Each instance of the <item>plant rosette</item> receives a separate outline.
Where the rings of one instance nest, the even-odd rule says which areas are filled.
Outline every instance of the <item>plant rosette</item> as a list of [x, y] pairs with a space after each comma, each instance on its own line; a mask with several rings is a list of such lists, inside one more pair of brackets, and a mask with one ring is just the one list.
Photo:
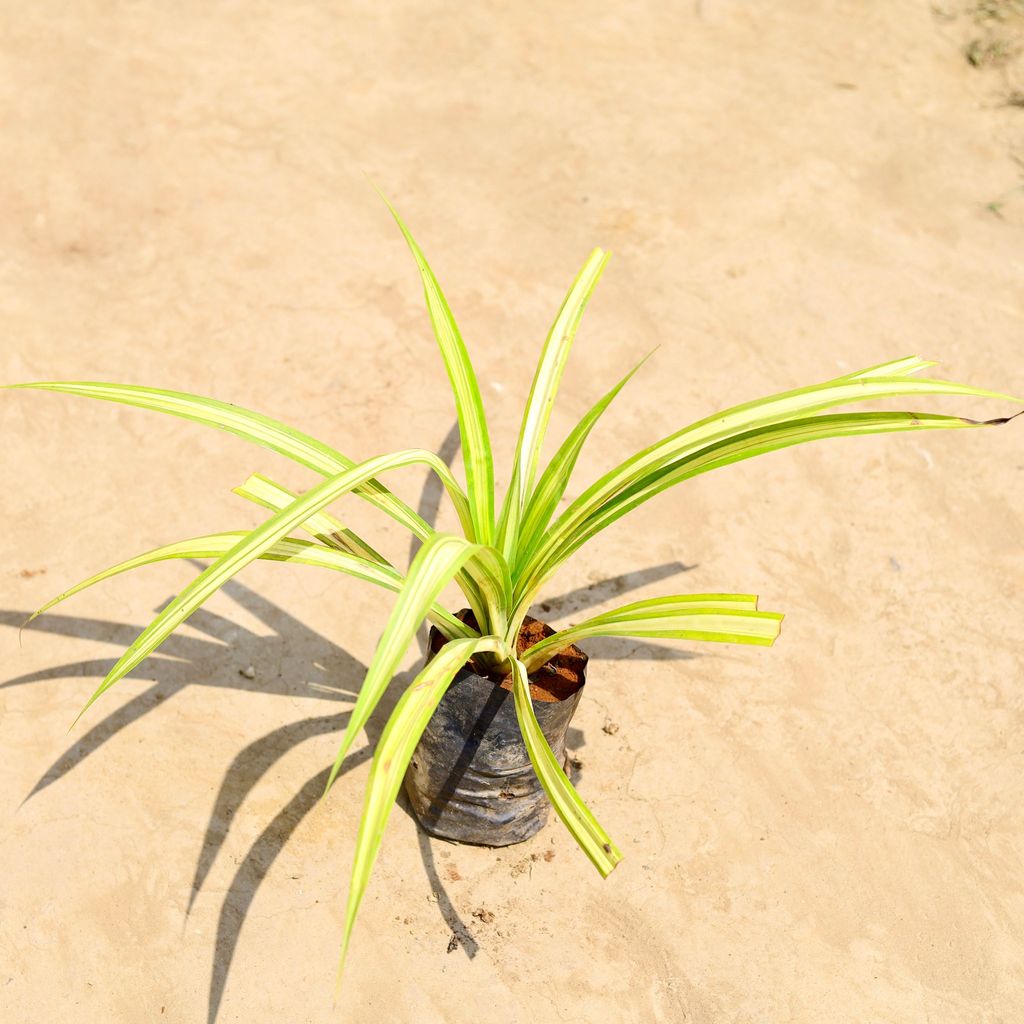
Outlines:
[[[674, 432], [612, 468], [559, 511], [579, 454], [596, 422], [645, 360], [636, 365], [593, 405], [543, 467], [541, 454], [552, 408], [583, 311], [607, 263], [608, 254], [596, 248], [574, 280], [545, 341], [525, 408], [505, 499], [498, 507], [487, 422], [474, 369], [448, 303], [420, 248], [394, 209], [388, 205], [418, 265], [431, 322], [454, 393], [465, 469], [464, 487], [437, 454], [416, 448], [355, 461], [336, 449], [274, 419], [229, 403], [180, 392], [112, 383], [54, 382], [11, 385], [78, 395], [159, 411], [230, 432], [301, 463], [322, 479], [299, 495], [256, 473], [235, 492], [273, 513], [256, 529], [217, 533], [170, 544], [117, 564], [58, 595], [31, 618], [103, 579], [165, 559], [211, 559], [210, 564], [175, 597], [125, 651], [78, 714], [139, 665], [220, 587], [256, 558], [319, 566], [380, 586], [398, 594], [339, 743], [325, 792], [395, 674], [421, 624], [430, 622], [435, 639], [427, 662], [402, 694], [376, 744], [357, 833], [342, 941], [342, 965], [388, 818], [403, 779], [422, 824], [431, 831], [495, 845], [524, 838], [544, 822], [548, 801], [601, 876], [607, 876], [623, 856], [570, 781], [562, 762], [564, 732], [583, 683], [554, 701], [541, 699], [553, 667], [592, 637], [650, 638], [771, 645], [779, 635], [782, 614], [759, 610], [754, 594], [675, 594], [629, 603], [561, 630], [523, 630], [530, 610], [555, 572], [592, 537], [659, 493], [702, 473], [789, 446], [827, 438], [895, 432], [993, 427], [1013, 417], [984, 420], [921, 412], [831, 411], [877, 398], [955, 396], [1019, 400], [977, 387], [914, 376], [934, 363], [912, 356], [726, 409]], [[422, 545], [405, 574], [326, 509], [351, 493], [409, 530]], [[419, 463], [437, 475], [454, 507], [463, 535], [438, 532], [379, 480], [392, 470]], [[451, 811], [454, 797], [474, 786], [486, 805], [470, 830]], [[470, 614], [455, 615], [437, 603], [442, 591], [453, 580], [462, 591]], [[549, 705], [570, 704], [552, 725]], [[480, 719], [488, 705], [501, 705], [488, 722]]]

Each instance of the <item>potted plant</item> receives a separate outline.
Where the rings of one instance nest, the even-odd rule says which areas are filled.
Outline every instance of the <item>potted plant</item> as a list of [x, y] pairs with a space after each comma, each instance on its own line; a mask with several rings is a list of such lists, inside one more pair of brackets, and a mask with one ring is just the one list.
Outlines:
[[[554, 573], [589, 539], [656, 494], [699, 474], [767, 452], [823, 438], [905, 431], [975, 428], [1008, 422], [915, 412], [828, 411], [867, 400], [906, 396], [1010, 397], [965, 385], [913, 376], [933, 364], [917, 357], [901, 358], [821, 383], [739, 405], [684, 427], [612, 468], [562, 508], [562, 499], [583, 445], [597, 421], [643, 361], [628, 372], [589, 410], [544, 467], [540, 457], [551, 411], [581, 316], [609, 258], [600, 248], [591, 253], [564, 300], [543, 348], [524, 413], [507, 492], [499, 506], [484, 408], [471, 362], [445, 297], [420, 248], [392, 208], [421, 273], [429, 315], [454, 392], [465, 465], [465, 488], [433, 452], [412, 449], [355, 461], [328, 445], [266, 416], [217, 400], [146, 387], [88, 382], [39, 383], [14, 385], [86, 396], [158, 411], [226, 430], [293, 459], [324, 478], [302, 494], [292, 493], [264, 476], [254, 475], [236, 492], [274, 513], [256, 529], [203, 536], [162, 547], [125, 561], [71, 588], [37, 611], [36, 616], [88, 586], [133, 568], [169, 558], [213, 559], [129, 646], [81, 712], [146, 658], [223, 584], [256, 558], [323, 566], [388, 589], [398, 595], [352, 710], [327, 783], [328, 791], [354, 739], [372, 714], [423, 621], [433, 624], [427, 661], [392, 711], [376, 747], [357, 836], [342, 944], [342, 963], [390, 811], [403, 780], [413, 808], [427, 830], [453, 838], [495, 846], [520, 841], [543, 825], [549, 802], [603, 877], [615, 867], [622, 854], [578, 794], [562, 765], [566, 729], [585, 682], [586, 657], [575, 643], [597, 636], [668, 638], [769, 645], [778, 637], [782, 615], [757, 609], [757, 597], [744, 594], [673, 595], [629, 603], [556, 632], [527, 614]], [[406, 527], [422, 544], [405, 575], [326, 509], [350, 492]], [[463, 536], [437, 532], [379, 481], [387, 471], [412, 464], [423, 464], [439, 476], [458, 516]], [[455, 614], [436, 603], [452, 580], [461, 588], [467, 607]]]

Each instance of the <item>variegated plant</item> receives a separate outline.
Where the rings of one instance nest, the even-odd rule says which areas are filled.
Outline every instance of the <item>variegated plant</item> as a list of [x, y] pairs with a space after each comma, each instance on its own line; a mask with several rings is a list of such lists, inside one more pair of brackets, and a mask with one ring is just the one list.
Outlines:
[[[323, 566], [397, 592], [398, 596], [343, 734], [328, 784], [329, 790], [347, 753], [395, 674], [420, 624], [429, 619], [448, 641], [407, 688], [387, 722], [374, 754], [356, 846], [344, 931], [342, 960], [400, 782], [423, 729], [452, 679], [470, 660], [483, 670], [511, 675], [515, 707], [527, 750], [551, 802], [569, 830], [603, 877], [622, 856], [567, 778], [538, 726], [530, 700], [529, 675], [572, 642], [599, 636], [674, 638], [770, 645], [778, 637], [782, 615], [758, 610], [756, 596], [729, 594], [675, 595], [631, 603], [555, 633], [516, 657], [516, 640], [526, 615], [552, 574], [590, 538], [642, 503], [683, 480], [722, 466], [803, 442], [852, 435], [984, 426], [1004, 422], [911, 412], [826, 412], [835, 407], [896, 396], [1010, 397], [960, 384], [912, 376], [932, 364], [917, 357], [902, 358], [824, 382], [730, 408], [677, 431], [616, 466], [559, 509], [578, 456], [597, 420], [640, 365], [629, 372], [589, 410], [542, 471], [541, 453], [552, 407], [583, 310], [609, 258], [600, 248], [590, 255], [563, 302], [543, 348], [521, 425], [508, 489], [498, 510], [487, 424], [474, 370], [447, 302], [418, 244], [392, 209], [420, 270], [432, 324], [454, 392], [465, 465], [465, 489], [438, 456], [421, 448], [380, 455], [357, 463], [332, 447], [268, 417], [216, 400], [184, 393], [118, 384], [71, 382], [17, 385], [96, 398], [167, 413], [233, 433], [295, 460], [324, 479], [299, 496], [261, 475], [253, 475], [236, 493], [274, 512], [258, 529], [206, 535], [157, 549], [121, 563], [73, 587], [40, 609], [40, 613], [94, 583], [133, 568], [169, 558], [208, 558], [213, 560], [129, 646], [82, 710], [136, 667], [233, 575], [257, 558]], [[351, 491], [414, 533], [423, 544], [405, 575], [325, 509]], [[379, 481], [386, 472], [413, 464], [423, 464], [439, 476], [457, 512], [464, 536], [438, 533]], [[480, 630], [472, 629], [436, 602], [444, 587], [454, 579], [464, 594]], [[301, 528], [312, 540], [290, 536]]]

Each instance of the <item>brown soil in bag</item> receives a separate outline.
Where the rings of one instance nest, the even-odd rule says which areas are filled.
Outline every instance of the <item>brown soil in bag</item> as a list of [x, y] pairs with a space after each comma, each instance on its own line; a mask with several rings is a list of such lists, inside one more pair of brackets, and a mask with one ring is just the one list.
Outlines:
[[[543, 702], [554, 702], [568, 699], [583, 685], [585, 678], [586, 655], [574, 644], [552, 658], [552, 659], [530, 676], [530, 692], [533, 700]], [[537, 643], [557, 632], [552, 627], [530, 616], [526, 616], [517, 641], [517, 651], [519, 655]], [[512, 690], [511, 677], [500, 678], [481, 670], [475, 663], [471, 662], [473, 670], [489, 678], [504, 689]], [[470, 610], [464, 609], [456, 614], [457, 618], [474, 628], [478, 628], [475, 618]], [[439, 648], [435, 646], [431, 652], [436, 654]]]

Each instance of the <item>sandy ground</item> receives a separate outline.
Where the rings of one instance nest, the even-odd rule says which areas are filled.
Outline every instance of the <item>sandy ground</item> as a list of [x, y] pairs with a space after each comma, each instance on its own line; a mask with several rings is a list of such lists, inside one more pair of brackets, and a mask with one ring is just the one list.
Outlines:
[[[147, 413], [39, 393], [0, 397], [0, 606], [0, 1018], [12, 1024], [44, 1022], [596, 1022], [1003, 1024], [1024, 1020], [1024, 684], [1020, 646], [1024, 429], [828, 442], [709, 475], [645, 507], [572, 560], [550, 595], [555, 623], [623, 594], [750, 589], [789, 617], [776, 649], [597, 645], [571, 744], [582, 764], [580, 789], [628, 856], [603, 884], [557, 822], [525, 846], [497, 852], [427, 841], [399, 806], [359, 923], [341, 1010], [330, 1010], [345, 888], [367, 764], [364, 748], [323, 807], [315, 801], [350, 700], [389, 608], [388, 596], [305, 567], [254, 566], [67, 735], [67, 725], [117, 653], [196, 569], [170, 562], [106, 584], [17, 636], [22, 616], [74, 580], [156, 543], [258, 523], [261, 515], [229, 491], [257, 468], [301, 488], [310, 475], [237, 439]], [[362, 172], [390, 192], [432, 258], [474, 352], [499, 450], [510, 452], [537, 348], [568, 284], [593, 244], [616, 253], [589, 313], [552, 425], [556, 439], [635, 358], [659, 344], [657, 357], [591, 441], [571, 494], [624, 454], [715, 408], [915, 351], [940, 360], [948, 377], [1024, 393], [1020, 107], [1006, 106], [1007, 60], [976, 68], [963, 58], [971, 19], [918, 2], [520, 4], [114, 3], [2, 4], [1, 379], [108, 378], [211, 394], [280, 416], [360, 458], [399, 447], [443, 445], [454, 414], [410, 259]], [[379, 516], [348, 503], [349, 518], [401, 559], [409, 542]], [[437, 497], [414, 472], [395, 476], [395, 489], [429, 511]], [[1004, 408], [972, 402], [929, 406], [997, 416]]]

